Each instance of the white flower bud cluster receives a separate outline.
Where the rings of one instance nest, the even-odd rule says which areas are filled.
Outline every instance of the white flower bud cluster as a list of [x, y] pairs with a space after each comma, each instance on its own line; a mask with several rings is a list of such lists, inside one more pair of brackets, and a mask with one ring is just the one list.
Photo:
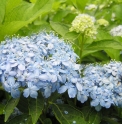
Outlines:
[[114, 28], [110, 30], [110, 34], [113, 36], [118, 36], [122, 37], [122, 25], [118, 25], [120, 26], [114, 27]]
[[94, 4], [91, 4], [87, 6], [84, 8], [87, 10], [96, 10], [97, 8], [98, 7]]

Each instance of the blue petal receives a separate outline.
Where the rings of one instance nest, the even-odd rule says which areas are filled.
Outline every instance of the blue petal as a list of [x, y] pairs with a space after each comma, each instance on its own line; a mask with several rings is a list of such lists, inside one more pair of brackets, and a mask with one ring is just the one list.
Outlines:
[[80, 83], [76, 83], [76, 88], [77, 86], [78, 91], [82, 91], [82, 89], [83, 89], [81, 84]]
[[57, 91], [60, 87], [60, 83], [56, 82], [52, 84], [52, 92], [55, 92], [56, 89]]
[[21, 71], [25, 70], [25, 65], [21, 64], [19, 64], [18, 67]]
[[6, 66], [6, 72], [9, 72], [11, 69], [11, 65], [8, 63]]
[[94, 93], [90, 93], [90, 97], [93, 99], [96, 99], [97, 95], [93, 92]]
[[0, 70], [0, 76], [2, 74], [2, 70]]
[[33, 85], [33, 83], [32, 82], [28, 82], [27, 84], [30, 89]]
[[3, 84], [5, 81], [5, 77], [3, 73], [0, 78], [1, 78], [0, 80]]
[[3, 85], [4, 89], [8, 92], [12, 91], [11, 90], [10, 84], [9, 86], [7, 82], [4, 82]]
[[102, 98], [100, 101], [100, 105], [104, 107], [105, 107], [105, 102]]
[[29, 88], [26, 88], [23, 92], [23, 96], [27, 98], [30, 94]]
[[69, 88], [68, 90], [68, 94], [70, 98], [74, 98], [76, 96], [77, 92], [76, 88]]
[[33, 86], [29, 89], [36, 91], [40, 90], [39, 89], [37, 86]]
[[64, 85], [60, 87], [58, 91], [59, 94], [60, 92], [60, 94], [65, 92], [67, 90], [67, 86]]
[[53, 82], [53, 83], [57, 81], [57, 76], [55, 75], [51, 75], [51, 82]]
[[73, 83], [77, 83], [77, 78], [71, 78], [71, 82]]
[[16, 74], [16, 72], [14, 71], [10, 71], [9, 74], [11, 76], [15, 76]]
[[11, 89], [11, 96], [14, 98], [19, 98], [20, 96], [20, 92], [17, 88], [17, 90], [13, 89]]
[[7, 78], [7, 83], [11, 86], [13, 86], [15, 84], [15, 80], [14, 77], [10, 76]]
[[37, 91], [35, 91], [31, 90], [30, 95], [32, 98], [37, 98], [38, 94]]
[[102, 107], [100, 105], [96, 105], [98, 106], [95, 106], [95, 110], [98, 111], [100, 111]]
[[77, 98], [78, 100], [82, 102], [80, 103], [85, 103], [83, 102], [87, 101], [88, 97], [87, 96], [82, 94], [79, 92], [78, 91]]
[[111, 102], [107, 101], [105, 104], [106, 109], [107, 108], [110, 108], [111, 104]]
[[51, 88], [47, 88], [49, 87], [45, 88], [44, 93], [45, 98], [48, 98], [51, 94]]
[[12, 62], [11, 67], [15, 67], [19, 64], [17, 63], [13, 63]]
[[99, 100], [97, 99], [91, 101], [91, 106], [97, 106], [99, 104]]
[[39, 77], [39, 79], [43, 81], [47, 81], [48, 80], [48, 76], [45, 74], [41, 74]]
[[38, 69], [37, 68], [34, 72], [35, 79], [36, 78], [40, 77], [39, 76], [39, 72], [40, 73]]

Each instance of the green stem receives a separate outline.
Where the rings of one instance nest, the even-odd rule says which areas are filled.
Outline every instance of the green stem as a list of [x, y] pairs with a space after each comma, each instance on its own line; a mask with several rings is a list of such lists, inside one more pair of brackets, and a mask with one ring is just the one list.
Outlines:
[[83, 33], [79, 39], [81, 51], [80, 49], [80, 64], [82, 61], [82, 57], [83, 47], [85, 39], [84, 35]]
[[39, 121], [43, 124], [44, 124], [41, 118], [39, 118]]
[[4, 92], [4, 88], [0, 85], [0, 90], [3, 90]]
[[74, 99], [74, 103], [76, 106], [77, 102], [77, 97], [75, 97]]

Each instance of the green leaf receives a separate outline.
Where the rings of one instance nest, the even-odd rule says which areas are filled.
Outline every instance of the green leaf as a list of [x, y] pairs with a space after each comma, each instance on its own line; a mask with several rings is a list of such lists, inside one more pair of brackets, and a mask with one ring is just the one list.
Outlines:
[[75, 6], [76, 6], [76, 0], [67, 0], [69, 3]]
[[46, 23], [41, 23], [40, 25], [36, 25], [32, 24], [28, 25], [28, 27], [24, 27], [19, 30], [16, 34], [22, 35], [23, 36], [28, 36], [34, 34], [32, 33], [37, 33], [43, 31], [50, 32], [51, 30], [50, 24]]
[[6, 8], [5, 15], [6, 15], [10, 12], [20, 4], [22, 3], [22, 0], [17, 0], [15, 1], [11, 0], [7, 0], [6, 4]]
[[116, 121], [118, 120], [114, 120], [114, 118], [103, 117], [103, 121], [104, 120], [107, 122], [109, 122], [109, 124], [120, 124], [120, 123]]
[[89, 0], [76, 0], [77, 7], [82, 13], [83, 11], [84, 10], [86, 5], [88, 1]]
[[[77, 15], [76, 13], [68, 13], [67, 16], [64, 17], [64, 21], [68, 24], [71, 24], [74, 19]], [[71, 26], [70, 25], [70, 27], [71, 27]]]
[[120, 4], [114, 5], [112, 8], [112, 10], [115, 14], [116, 15], [116, 19], [122, 20], [121, 16], [122, 8], [122, 3]]
[[100, 124], [101, 120], [101, 113], [97, 112], [95, 110], [91, 112], [89, 116], [89, 122], [88, 120], [89, 124]]
[[6, 36], [4, 35], [11, 35], [17, 32], [18, 30], [27, 25], [33, 21], [39, 16], [42, 14], [46, 13], [50, 11], [54, 0], [37, 0], [35, 4], [27, 2], [24, 2], [24, 1], [16, 7], [14, 8], [6, 15], [4, 23], [1, 25], [0, 26], [0, 40], [4, 40], [2, 39]]
[[117, 114], [121, 119], [122, 117], [122, 108], [115, 106], [114, 109], [116, 110]]
[[85, 50], [84, 48], [82, 55], [82, 59], [83, 58], [88, 55], [98, 51], [100, 50], [87, 50], [89, 49]]
[[4, 113], [3, 112], [5, 105], [1, 104], [0, 105], [0, 115]]
[[92, 108], [88, 106], [86, 106], [82, 108], [82, 111], [86, 121], [87, 121], [88, 124], [100, 124], [101, 120], [101, 113], [96, 111]]
[[[41, 0], [37, 0], [35, 4], [27, 2], [24, 2], [24, 1], [20, 4], [7, 14], [5, 18], [5, 22], [20, 21], [26, 21], [30, 23], [31, 22], [39, 16], [41, 16], [39, 15], [47, 12], [51, 10], [51, 8], [52, 4], [53, 0], [44, 0], [46, 1]], [[48, 8], [49, 6], [50, 8]]]
[[30, 0], [30, 2], [35, 3], [37, 1], [35, 0]]
[[76, 122], [78, 124], [87, 124], [85, 120], [84, 121], [83, 113], [82, 115], [81, 111], [77, 110], [77, 109], [72, 107], [72, 106], [67, 105], [69, 104], [59, 104], [51, 103], [52, 107], [52, 109], [56, 117], [56, 118], [60, 123], [61, 124], [73, 124], [71, 123]]
[[3, 21], [6, 9], [6, 0], [2, 0], [1, 2], [0, 0], [0, 25]]
[[82, 58], [82, 62], [89, 63], [95, 63], [99, 60], [95, 60], [97, 59], [90, 55], [86, 56], [88, 57]]
[[61, 94], [60, 94], [56, 92], [52, 93], [48, 100], [50, 102], [56, 102], [57, 99], [60, 98]]
[[91, 55], [96, 58], [103, 61], [106, 61], [110, 59], [104, 51], [100, 51], [96, 52], [91, 54]]
[[63, 19], [69, 12], [65, 10], [59, 10], [54, 16], [52, 20], [53, 22], [57, 22], [62, 21], [62, 17]]
[[23, 113], [29, 114], [27, 113], [29, 113], [28, 104], [28, 99], [26, 98], [22, 95], [21, 96], [19, 102], [17, 106], [18, 109]]
[[7, 122], [6, 124], [32, 124], [31, 117], [27, 114], [23, 114], [18, 116], [17, 116]]
[[38, 98], [36, 99], [30, 98], [29, 101], [29, 115], [31, 115], [32, 120], [33, 124], [35, 124], [37, 121], [39, 117], [42, 113], [42, 112], [44, 105], [44, 98], [42, 96], [38, 96]]
[[62, 23], [58, 22], [52, 22], [51, 20], [50, 24], [53, 29], [59, 34], [62, 36], [64, 36], [69, 30], [68, 26]]
[[110, 56], [111, 60], [112, 59], [119, 61], [120, 59], [120, 50], [110, 49], [104, 51]]
[[102, 50], [106, 50], [110, 49], [108, 50], [114, 49], [118, 49], [118, 50], [122, 49], [122, 43], [114, 40], [108, 40], [110, 39], [106, 40], [102, 40], [95, 42], [93, 42], [89, 45], [84, 45], [83, 51], [82, 58], [92, 53]]
[[4, 121], [6, 122], [13, 111], [14, 109], [17, 105], [19, 101], [19, 98], [15, 99], [11, 98], [8, 102], [6, 106], [5, 107], [4, 111], [5, 117]]
[[50, 118], [46, 118], [43, 122], [45, 124], [52, 124], [52, 122]]
[[[96, 37], [95, 41], [105, 40], [108, 39], [112, 39], [113, 38], [108, 31], [107, 33], [106, 30], [107, 29], [99, 29], [98, 28]], [[102, 12], [102, 14], [103, 14], [103, 13]]]
[[68, 40], [72, 40], [72, 41], [77, 39], [79, 36], [79, 34], [75, 32], [69, 32], [65, 34], [63, 38]]
[[89, 120], [89, 116], [92, 110], [93, 110], [90, 106], [86, 106], [81, 109], [83, 110], [81, 110], [84, 116], [85, 120], [89, 121], [87, 120]]
[[114, 49], [122, 49], [122, 43], [117, 41], [111, 40], [113, 39], [109, 40], [110, 39], [106, 40], [102, 40], [95, 42], [94, 42], [85, 48], [83, 49], [87, 50], [85, 49], [94, 50], [98, 50], [111, 49], [111, 48]]

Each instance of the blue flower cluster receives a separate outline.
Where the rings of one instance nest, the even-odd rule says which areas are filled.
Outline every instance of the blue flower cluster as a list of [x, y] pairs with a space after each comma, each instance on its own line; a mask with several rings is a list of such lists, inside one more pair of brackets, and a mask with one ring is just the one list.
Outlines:
[[122, 106], [122, 63], [120, 62], [111, 61], [110, 63], [103, 65], [96, 65], [96, 66], [91, 64], [91, 65], [86, 66], [86, 67], [83, 72], [84, 77], [83, 77], [81, 82], [83, 90], [80, 92], [78, 90], [77, 99], [83, 103], [89, 98], [91, 98], [91, 106], [94, 106], [98, 111], [102, 108], [100, 107], [110, 108], [111, 105]]
[[9, 92], [13, 98], [16, 98], [20, 96], [20, 88], [23, 89], [23, 93], [24, 97], [28, 97], [37, 98], [38, 94], [38, 91], [41, 91], [45, 98], [50, 97], [51, 93], [57, 90], [60, 94], [68, 90], [69, 97], [73, 98], [77, 95], [77, 90], [76, 85], [80, 85], [80, 83], [74, 84], [73, 81], [78, 78], [80, 78], [80, 74], [79, 73], [80, 69], [80, 65], [76, 64], [76, 60], [78, 57], [73, 51], [71, 46], [62, 40], [60, 39], [52, 33], [49, 34], [45, 33], [39, 33], [41, 34], [37, 34], [30, 37], [25, 37], [17, 38], [19, 37], [14, 37], [11, 39], [7, 39], [3, 42], [1, 43], [0, 48], [0, 81], [5, 91]]

